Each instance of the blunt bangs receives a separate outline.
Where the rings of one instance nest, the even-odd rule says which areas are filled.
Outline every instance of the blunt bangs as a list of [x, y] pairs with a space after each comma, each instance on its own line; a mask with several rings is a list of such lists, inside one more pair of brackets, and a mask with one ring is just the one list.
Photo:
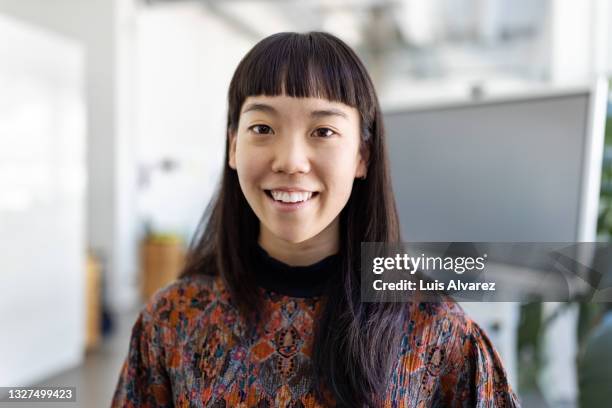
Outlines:
[[333, 102], [340, 102], [357, 109], [360, 113], [363, 126], [371, 122], [374, 115], [373, 109], [375, 96], [370, 93], [368, 84], [371, 80], [361, 62], [351, 49], [341, 41], [327, 33], [319, 32], [302, 33], [277, 33], [262, 40], [244, 57], [238, 66], [231, 82], [229, 92], [228, 129], [236, 130], [242, 106], [247, 97], [260, 95], [273, 96], [283, 95], [300, 98], [305, 97], [323, 98]]

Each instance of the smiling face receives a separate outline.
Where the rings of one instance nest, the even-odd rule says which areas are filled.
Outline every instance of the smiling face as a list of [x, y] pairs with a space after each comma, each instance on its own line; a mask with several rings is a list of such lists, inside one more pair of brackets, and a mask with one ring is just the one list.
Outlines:
[[288, 263], [296, 265], [312, 263], [338, 251], [339, 231], [339, 215], [350, 197], [354, 179], [365, 175], [367, 158], [360, 153], [360, 122], [358, 110], [347, 105], [318, 98], [297, 98], [282, 95], [248, 97], [243, 104], [236, 133], [230, 134], [229, 166], [237, 171], [240, 185], [247, 201], [260, 221], [259, 243], [270, 255]]

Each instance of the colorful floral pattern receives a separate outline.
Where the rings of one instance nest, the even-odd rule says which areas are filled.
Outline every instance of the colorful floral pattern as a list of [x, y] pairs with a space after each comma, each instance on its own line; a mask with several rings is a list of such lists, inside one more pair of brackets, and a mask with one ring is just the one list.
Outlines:
[[[260, 289], [272, 312], [261, 326], [247, 330], [219, 277], [196, 276], [181, 279], [158, 292], [140, 313], [132, 331], [129, 351], [121, 372], [112, 403], [112, 407], [316, 407], [335, 406], [333, 396], [326, 390], [324, 402], [317, 400], [313, 389], [311, 355], [314, 322], [321, 305], [321, 298], [295, 298]], [[508, 382], [498, 354], [484, 332], [464, 314], [459, 305], [451, 302], [408, 304], [410, 318], [406, 325], [397, 366], [385, 397], [384, 408], [422, 407], [518, 407], [519, 403]]]

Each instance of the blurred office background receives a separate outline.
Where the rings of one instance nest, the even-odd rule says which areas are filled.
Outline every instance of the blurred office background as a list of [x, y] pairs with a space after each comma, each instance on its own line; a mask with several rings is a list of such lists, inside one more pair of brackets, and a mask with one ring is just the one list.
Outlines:
[[[597, 208], [573, 220], [578, 232], [556, 237], [554, 229], [542, 231], [549, 241], [593, 240], [608, 241], [612, 225], [611, 150], [606, 150], [592, 85], [596, 79], [612, 76], [612, 0], [311, 0], [0, 0], [0, 386], [54, 385], [77, 386], [79, 406], [108, 406], [128, 344], [129, 333], [137, 310], [152, 292], [172, 279], [181, 264], [185, 248], [214, 189], [222, 167], [227, 86], [239, 59], [260, 39], [278, 31], [326, 30], [339, 36], [357, 51], [371, 73], [386, 113], [427, 111], [436, 122], [447, 109], [504, 100], [532, 100], [533, 95], [583, 95], [589, 104], [550, 116], [577, 131], [567, 137], [576, 137], [575, 159], [581, 169], [572, 180], [579, 200]], [[551, 313], [549, 305], [466, 305], [466, 309], [491, 332], [525, 407], [579, 407], [578, 373], [575, 362], [603, 314], [602, 307], [569, 306], [551, 336], [540, 323]], [[484, 129], [502, 128], [509, 116], [479, 116]], [[440, 175], [420, 172], [421, 187], [435, 182]], [[451, 213], [466, 202], [442, 203], [439, 211]], [[451, 237], [471, 239], [470, 231], [454, 230]], [[516, 184], [529, 183], [529, 175], [516, 173]], [[537, 133], [536, 125], [520, 121], [526, 130]], [[583, 183], [597, 190], [594, 203]], [[424, 218], [415, 208], [409, 216]]]

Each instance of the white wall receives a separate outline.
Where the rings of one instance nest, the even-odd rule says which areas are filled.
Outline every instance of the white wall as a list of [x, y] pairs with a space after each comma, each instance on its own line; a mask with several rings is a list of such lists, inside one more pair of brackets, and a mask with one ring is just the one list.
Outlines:
[[610, 23], [612, 19], [612, 7], [609, 0], [589, 0], [582, 2], [574, 2], [562, 0], [548, 0], [548, 19], [544, 25], [544, 50], [549, 51], [547, 56], [550, 69], [550, 80], [555, 83], [587, 81], [592, 80], [594, 76], [603, 74], [610, 75], [612, 71], [612, 41], [610, 41]]
[[120, 114], [129, 110], [129, 88], [121, 87], [128, 75], [130, 61], [125, 58], [129, 51], [129, 13], [133, 13], [134, 0], [0, 0], [0, 14], [10, 15], [77, 40], [83, 45], [85, 52], [85, 89], [87, 112], [87, 171], [89, 181], [87, 199], [87, 244], [101, 257], [105, 268], [106, 298], [114, 309], [119, 310], [129, 307], [136, 302], [135, 276], [137, 269], [135, 251], [135, 221], [133, 203], [134, 176], [132, 142], [133, 138], [128, 117]]
[[0, 46], [0, 287], [2, 291], [0, 298], [0, 386], [24, 386], [40, 380], [53, 373], [77, 364], [82, 360], [84, 343], [85, 233], [85, 114], [82, 79], [83, 65], [82, 49], [77, 43], [57, 35], [0, 15]]
[[149, 218], [155, 230], [183, 233], [187, 237], [191, 235], [213, 191], [221, 169], [224, 149], [228, 86], [233, 73], [240, 60], [256, 40], [242, 36], [201, 5], [188, 3], [144, 8], [139, 11], [137, 23], [137, 78], [136, 103], [137, 109], [138, 161], [144, 165], [151, 165], [166, 157], [177, 160], [180, 166], [172, 173], [153, 172], [149, 186], [139, 192], [139, 211], [143, 219]]

